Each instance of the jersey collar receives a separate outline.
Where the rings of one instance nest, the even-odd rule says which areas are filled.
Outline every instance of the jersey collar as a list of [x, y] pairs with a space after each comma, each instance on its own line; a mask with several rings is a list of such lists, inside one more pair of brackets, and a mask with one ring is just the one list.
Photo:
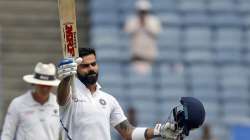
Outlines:
[[[88, 88], [77, 78], [75, 79], [75, 83], [77, 86], [75, 87], [79, 89], [78, 90], [82, 91], [83, 89], [84, 93], [89, 93], [90, 92]], [[101, 88], [100, 84], [97, 82], [96, 86], [97, 84], [96, 91], [93, 95], [95, 95], [97, 92], [98, 94], [98, 92]]]
[[[41, 105], [41, 104], [34, 100], [33, 95], [32, 97], [32, 92], [30, 89], [28, 92], [28, 99], [27, 100], [29, 101], [25, 102], [31, 106], [40, 105]], [[51, 96], [52, 92], [51, 94], [50, 92], [48, 101], [43, 104], [42, 106], [49, 105], [54, 105], [54, 101], [52, 95]]]

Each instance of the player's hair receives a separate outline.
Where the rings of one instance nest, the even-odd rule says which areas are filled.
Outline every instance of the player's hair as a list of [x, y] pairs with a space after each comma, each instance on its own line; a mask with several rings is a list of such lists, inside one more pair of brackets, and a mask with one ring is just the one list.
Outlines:
[[96, 52], [95, 49], [91, 48], [79, 48], [79, 57], [82, 57], [92, 54], [96, 56]]

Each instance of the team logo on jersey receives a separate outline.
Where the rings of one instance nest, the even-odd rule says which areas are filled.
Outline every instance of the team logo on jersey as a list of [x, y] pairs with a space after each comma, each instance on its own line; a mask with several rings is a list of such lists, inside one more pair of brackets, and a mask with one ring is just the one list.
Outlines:
[[56, 108], [54, 111], [54, 114], [57, 114], [58, 110]]
[[99, 103], [104, 106], [107, 104], [105, 100], [103, 99], [99, 99]]
[[57, 117], [59, 116], [59, 113], [57, 109], [54, 109], [53, 112], [52, 116]]

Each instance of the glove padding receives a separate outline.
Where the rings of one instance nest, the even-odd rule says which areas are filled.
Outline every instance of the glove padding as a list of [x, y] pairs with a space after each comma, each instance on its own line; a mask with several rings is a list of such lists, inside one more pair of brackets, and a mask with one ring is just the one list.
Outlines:
[[168, 140], [175, 140], [177, 139], [179, 134], [177, 130], [176, 132], [176, 128], [175, 125], [168, 122], [164, 124], [156, 124], [155, 128], [154, 129], [154, 135], [160, 135], [163, 139]]
[[82, 58], [78, 57], [80, 58], [78, 58], [75, 60], [72, 58], [66, 58], [61, 60], [58, 66], [57, 70], [58, 78], [62, 80], [63, 79], [69, 76], [71, 76], [77, 73], [77, 65], [81, 63], [82, 62]]

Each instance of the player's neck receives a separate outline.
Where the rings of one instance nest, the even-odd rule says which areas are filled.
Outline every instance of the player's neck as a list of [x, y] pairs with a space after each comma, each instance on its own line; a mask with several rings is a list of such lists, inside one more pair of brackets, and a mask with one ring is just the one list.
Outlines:
[[95, 84], [91, 85], [88, 85], [87, 87], [90, 91], [92, 95], [93, 95], [93, 94], [96, 90], [97, 85]]
[[32, 95], [33, 99], [42, 105], [48, 101], [49, 97], [49, 92], [48, 94], [38, 93], [32, 93]]

